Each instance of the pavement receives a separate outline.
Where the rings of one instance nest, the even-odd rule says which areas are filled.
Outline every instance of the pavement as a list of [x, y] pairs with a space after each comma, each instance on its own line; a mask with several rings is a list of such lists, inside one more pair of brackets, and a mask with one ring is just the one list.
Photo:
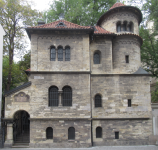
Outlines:
[[158, 150], [158, 146], [150, 145], [146, 145], [148, 146], [99, 146], [87, 148], [3, 148], [1, 149], [8, 150]]

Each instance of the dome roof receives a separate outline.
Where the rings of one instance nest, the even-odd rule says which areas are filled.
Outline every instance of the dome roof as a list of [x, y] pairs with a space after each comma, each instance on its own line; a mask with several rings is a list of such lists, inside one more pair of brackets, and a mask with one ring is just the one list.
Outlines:
[[106, 12], [101, 16], [97, 22], [97, 24], [95, 25], [99, 26], [100, 26], [100, 25], [104, 19], [108, 17], [111, 13], [115, 11], [116, 12], [118, 12], [118, 9], [122, 10], [120, 9], [124, 10], [125, 9], [131, 11], [137, 15], [139, 16], [139, 25], [142, 20], [142, 14], [140, 10], [140, 9], [137, 8], [133, 6], [126, 6], [125, 4], [118, 2], [116, 3]]

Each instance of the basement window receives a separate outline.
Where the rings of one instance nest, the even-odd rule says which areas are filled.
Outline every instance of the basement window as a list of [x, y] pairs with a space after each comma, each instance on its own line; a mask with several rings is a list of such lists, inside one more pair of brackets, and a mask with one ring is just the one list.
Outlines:
[[119, 132], [115, 132], [115, 139], [119, 139]]

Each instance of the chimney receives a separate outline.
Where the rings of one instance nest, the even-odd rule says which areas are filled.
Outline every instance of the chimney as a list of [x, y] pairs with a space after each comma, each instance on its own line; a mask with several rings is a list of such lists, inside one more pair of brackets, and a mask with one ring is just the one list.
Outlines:
[[46, 23], [43, 21], [38, 21], [38, 26], [44, 25]]

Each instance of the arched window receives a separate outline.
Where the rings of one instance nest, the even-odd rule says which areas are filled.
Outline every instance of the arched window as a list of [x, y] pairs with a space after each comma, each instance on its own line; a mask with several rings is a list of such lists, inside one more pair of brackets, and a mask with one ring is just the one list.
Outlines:
[[59, 101], [58, 98], [58, 88], [54, 86], [53, 86], [49, 88], [49, 106], [58, 106]]
[[128, 28], [129, 32], [133, 32], [133, 28], [132, 30], [133, 26], [133, 24], [134, 23], [130, 22]]
[[69, 140], [74, 139], [75, 139], [75, 128], [74, 127], [70, 127], [68, 130], [68, 138]]
[[55, 61], [56, 57], [56, 52], [55, 47], [51, 47], [50, 52], [50, 59], [51, 61]]
[[127, 31], [127, 22], [124, 22], [123, 25], [123, 31]]
[[117, 32], [121, 32], [121, 24], [119, 22], [117, 25]]
[[71, 87], [67, 86], [66, 85], [63, 89], [63, 103], [62, 101], [63, 105], [64, 106], [72, 106], [72, 91]]
[[93, 58], [94, 56], [93, 61], [94, 59], [94, 64], [100, 64], [100, 53], [99, 52], [95, 52]]
[[102, 138], [102, 128], [101, 127], [97, 127], [96, 130], [96, 138]]
[[102, 107], [102, 103], [101, 96], [97, 94], [95, 97], [95, 107]]
[[63, 49], [60, 45], [58, 48], [58, 61], [63, 61]]
[[53, 129], [50, 127], [49, 126], [46, 130], [46, 138], [49, 139], [53, 139]]
[[70, 47], [68, 45], [65, 49], [65, 61], [70, 61]]

